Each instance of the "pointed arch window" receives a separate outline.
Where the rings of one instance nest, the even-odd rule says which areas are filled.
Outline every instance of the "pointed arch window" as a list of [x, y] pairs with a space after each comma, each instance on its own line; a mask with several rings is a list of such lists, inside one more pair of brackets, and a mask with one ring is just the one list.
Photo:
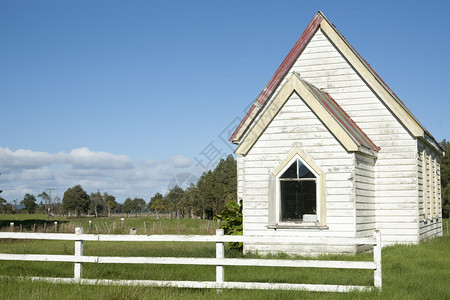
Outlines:
[[279, 217], [281, 222], [298, 221], [311, 221], [310, 219], [305, 220], [305, 215], [309, 216], [316, 215], [317, 207], [317, 177], [299, 158], [295, 158], [289, 167], [279, 176], [280, 204], [280, 212]]
[[322, 229], [327, 228], [326, 223], [326, 175], [311, 158], [298, 147], [295, 147], [287, 156], [271, 173], [269, 177], [269, 209], [268, 228], [299, 228], [316, 226]]

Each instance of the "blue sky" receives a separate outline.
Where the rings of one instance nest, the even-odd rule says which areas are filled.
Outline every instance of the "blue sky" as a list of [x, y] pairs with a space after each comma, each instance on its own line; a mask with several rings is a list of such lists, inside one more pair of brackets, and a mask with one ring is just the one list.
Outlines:
[[143, 197], [147, 201], [155, 192], [165, 192], [173, 176], [198, 175], [214, 161], [206, 161], [205, 151], [216, 149], [223, 155], [232, 153], [232, 146], [222, 141], [234, 121], [243, 116], [245, 108], [256, 98], [319, 8], [358, 51], [375, 69], [438, 141], [449, 138], [450, 63], [449, 52], [450, 5], [445, 1], [158, 1], [5, 1], [0, 2], [0, 93], [1, 108], [0, 131], [0, 185], [7, 200], [22, 199], [25, 192], [37, 194], [48, 188], [55, 188], [54, 194], [62, 197], [67, 188], [80, 183], [89, 193], [98, 190], [116, 195], [120, 203], [127, 197]]

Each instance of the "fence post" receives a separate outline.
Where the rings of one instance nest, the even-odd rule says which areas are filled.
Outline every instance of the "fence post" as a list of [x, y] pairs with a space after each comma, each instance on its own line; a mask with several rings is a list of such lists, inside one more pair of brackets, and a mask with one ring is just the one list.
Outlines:
[[[82, 272], [82, 263], [75, 263], [74, 266], [74, 279], [77, 280], [81, 280]], [[75, 256], [82, 256], [83, 254], [83, 241], [81, 240], [76, 240], [75, 243]], [[76, 235], [80, 235], [83, 234], [83, 228], [78, 227], [76, 228], [75, 229], [75, 233]]]
[[[222, 265], [217, 265], [216, 268], [216, 282], [219, 283], [223, 283], [224, 281], [224, 266]], [[224, 247], [224, 242], [216, 242], [216, 258], [219, 259], [223, 259], [225, 250]], [[216, 232], [216, 236], [224, 236], [224, 230], [222, 229], [217, 229]]]
[[382, 273], [381, 246], [381, 234], [379, 230], [375, 230], [374, 236], [376, 239], [376, 245], [374, 245], [373, 253], [374, 255], [374, 261], [376, 265], [376, 269], [374, 271], [374, 286], [380, 290], [381, 292], [382, 286]]
[[56, 220], [54, 223], [54, 230], [56, 234], [58, 231], [57, 225], [58, 223]]
[[10, 231], [13, 232], [14, 232], [14, 222], [10, 222]]

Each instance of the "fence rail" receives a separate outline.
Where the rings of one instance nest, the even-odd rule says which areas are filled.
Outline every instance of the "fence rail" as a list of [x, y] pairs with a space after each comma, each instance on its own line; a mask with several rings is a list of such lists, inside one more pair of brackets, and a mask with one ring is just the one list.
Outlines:
[[[355, 238], [337, 237], [333, 238], [313, 237], [278, 237], [256, 236], [225, 236], [222, 229], [218, 229], [215, 235], [103, 235], [83, 234], [83, 228], [76, 228], [75, 234], [43, 233], [28, 233], [0, 232], [0, 239], [28, 239], [51, 240], [75, 240], [75, 255], [20, 254], [0, 254], [0, 260], [41, 261], [74, 262], [74, 278], [28, 277], [33, 280], [44, 280], [54, 282], [75, 282], [83, 284], [106, 284], [167, 286], [197, 288], [229, 288], [252, 289], [284, 289], [318, 291], [344, 292], [352, 290], [367, 290], [375, 288], [381, 290], [382, 286], [381, 267], [381, 242], [380, 232], [376, 231], [373, 237], [365, 238]], [[351, 269], [365, 269], [374, 270], [374, 286], [338, 285], [310, 284], [247, 282], [230, 282], [224, 280], [224, 266], [243, 266], [328, 268]], [[364, 245], [373, 245], [374, 261], [333, 261], [311, 260], [269, 259], [254, 259], [224, 258], [224, 244], [228, 242], [236, 242], [292, 244]], [[169, 281], [147, 280], [122, 280], [82, 279], [82, 263], [164, 264], [191, 265], [216, 265], [216, 281]], [[83, 241], [107, 241], [178, 242], [216, 242], [216, 258], [155, 257], [125, 257], [87, 256], [83, 255]]]

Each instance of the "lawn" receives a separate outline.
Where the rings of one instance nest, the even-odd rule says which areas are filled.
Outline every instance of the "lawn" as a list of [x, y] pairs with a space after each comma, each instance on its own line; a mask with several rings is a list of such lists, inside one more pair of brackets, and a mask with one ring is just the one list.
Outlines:
[[[343, 293], [345, 294], [290, 291], [224, 290], [218, 291], [212, 290], [142, 287], [106, 286], [92, 286], [69, 284], [53, 284], [42, 282], [21, 281], [4, 277], [0, 278], [1, 299], [229, 299], [243, 298], [256, 299], [297, 299], [301, 298], [328, 299], [450, 299], [450, 293], [450, 246], [450, 236], [446, 235], [415, 245], [399, 245], [383, 248], [382, 252], [383, 268], [383, 291]], [[225, 267], [225, 281], [258, 281], [366, 285], [373, 285], [373, 272], [368, 270], [313, 269], [254, 267]], [[101, 264], [83, 264], [83, 278], [134, 279], [179, 280], [215, 280], [215, 268], [208, 266], [141, 265]], [[214, 243], [181, 243], [170, 243], [154, 242], [150, 243], [124, 242], [84, 242], [84, 255], [131, 256], [173, 256], [196, 257], [215, 257]], [[0, 275], [68, 277], [73, 277], [73, 264], [52, 262], [21, 262], [1, 261]], [[73, 254], [75, 243], [68, 241], [0, 240], [0, 253], [28, 253]], [[333, 255], [323, 256], [318, 259], [337, 260], [372, 260], [371, 253], [360, 253], [356, 255]], [[183, 226], [189, 231], [200, 228], [199, 223], [188, 223], [194, 220], [164, 220], [172, 231]], [[226, 251], [226, 257], [260, 257], [256, 254], [243, 254], [233, 251]], [[274, 258], [286, 258], [285, 254], [271, 257]], [[136, 223], [142, 222], [137, 218]]]
[[[153, 215], [152, 217], [143, 215], [136, 217], [131, 214], [127, 217], [119, 217], [115, 216], [110, 218], [105, 217], [93, 218], [84, 217], [80, 218], [56, 217], [51, 217], [47, 222], [47, 215], [41, 214], [13, 214], [0, 214], [0, 231], [10, 231], [10, 223], [13, 222], [15, 231], [55, 232], [55, 220], [57, 223], [57, 232], [74, 232], [74, 227], [83, 227], [86, 234], [89, 233], [89, 221], [91, 221], [91, 233], [116, 233], [114, 234], [124, 233], [128, 234], [131, 228], [136, 228], [138, 234], [214, 234], [217, 227], [217, 222], [212, 220], [190, 219], [169, 219], [165, 218], [157, 219]], [[123, 229], [121, 218], [124, 218]]]

